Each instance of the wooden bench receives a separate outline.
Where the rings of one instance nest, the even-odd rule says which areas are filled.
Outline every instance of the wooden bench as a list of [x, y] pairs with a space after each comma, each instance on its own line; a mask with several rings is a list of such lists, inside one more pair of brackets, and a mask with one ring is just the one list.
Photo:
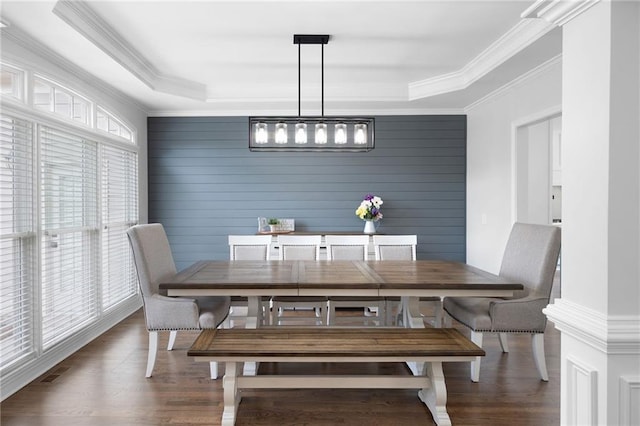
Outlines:
[[[485, 352], [453, 328], [408, 329], [404, 328], [362, 328], [265, 327], [256, 329], [227, 329], [203, 330], [187, 353], [198, 361], [207, 362], [213, 361], [226, 363], [223, 385], [224, 389], [224, 409], [221, 422], [223, 426], [234, 425], [240, 399], [239, 388], [394, 388], [419, 389], [418, 396], [427, 405], [437, 425], [451, 425], [450, 419], [446, 411], [446, 388], [441, 362], [468, 362], [478, 356], [484, 356]], [[240, 374], [242, 362], [409, 362], [424, 363], [423, 374], [419, 376], [397, 375], [282, 376], [272, 375], [244, 376]]]

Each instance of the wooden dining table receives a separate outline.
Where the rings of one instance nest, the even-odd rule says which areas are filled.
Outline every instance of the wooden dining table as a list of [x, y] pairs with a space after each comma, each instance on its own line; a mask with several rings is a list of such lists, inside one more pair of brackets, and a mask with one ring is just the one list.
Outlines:
[[[522, 284], [494, 275], [461, 262], [432, 260], [402, 261], [398, 260], [372, 261], [228, 261], [210, 260], [197, 262], [160, 284], [159, 288], [169, 296], [245, 296], [249, 300], [245, 328], [259, 328], [262, 319], [261, 296], [354, 296], [401, 297], [405, 312], [405, 327], [418, 328], [425, 327], [418, 308], [420, 297], [511, 297], [515, 291], [524, 289]], [[255, 366], [246, 365], [245, 374], [255, 374]], [[416, 373], [417, 366], [410, 366]]]
[[410, 323], [404, 326], [416, 328], [424, 326], [417, 309], [417, 303], [420, 297], [511, 297], [515, 291], [524, 289], [522, 284], [495, 275], [460, 262], [432, 260], [402, 261], [398, 260], [368, 261], [227, 261], [211, 260], [197, 262], [159, 285], [160, 290], [170, 296], [246, 296], [249, 302], [246, 328], [255, 328], [259, 326], [261, 317], [260, 300], [262, 296], [347, 296], [402, 297], [408, 300]]

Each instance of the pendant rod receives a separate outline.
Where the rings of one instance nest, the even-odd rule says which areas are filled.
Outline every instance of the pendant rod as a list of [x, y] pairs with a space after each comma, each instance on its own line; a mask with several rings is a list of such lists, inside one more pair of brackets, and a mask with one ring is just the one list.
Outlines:
[[299, 42], [298, 44], [298, 115], [300, 118], [301, 114], [301, 46]]
[[324, 44], [321, 44], [321, 116], [324, 116]]

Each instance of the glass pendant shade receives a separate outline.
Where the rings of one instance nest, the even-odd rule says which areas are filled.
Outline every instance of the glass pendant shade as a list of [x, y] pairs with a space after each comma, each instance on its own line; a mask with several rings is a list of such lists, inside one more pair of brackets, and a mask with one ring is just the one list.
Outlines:
[[346, 124], [342, 123], [335, 124], [334, 137], [335, 144], [346, 144], [347, 142], [347, 128]]
[[326, 144], [327, 142], [327, 125], [324, 123], [318, 123], [315, 127], [315, 143], [318, 144]]
[[268, 124], [259, 122], [255, 124], [255, 143], [260, 144], [266, 144], [268, 141], [268, 134], [267, 125]]
[[367, 125], [362, 123], [361, 123], [354, 125], [354, 143], [360, 145], [368, 144], [367, 143]]
[[307, 125], [304, 123], [297, 123], [295, 126], [295, 143], [298, 144], [306, 144], [307, 142]]
[[287, 124], [285, 123], [281, 123], [281, 122], [276, 124], [275, 129], [275, 140], [276, 144], [286, 144], [287, 142]]

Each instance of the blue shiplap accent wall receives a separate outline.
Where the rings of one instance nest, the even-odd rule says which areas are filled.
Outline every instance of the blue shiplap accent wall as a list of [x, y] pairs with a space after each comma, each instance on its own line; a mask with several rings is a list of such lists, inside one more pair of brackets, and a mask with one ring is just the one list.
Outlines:
[[389, 234], [418, 234], [418, 258], [465, 261], [466, 115], [435, 116], [376, 116], [376, 148], [369, 153], [291, 152], [249, 152], [248, 147], [248, 117], [157, 117], [148, 119], [149, 185], [149, 222], [163, 222], [170, 240], [178, 269], [202, 259], [228, 259], [227, 234], [254, 234], [257, 229], [257, 217], [295, 218], [297, 231], [361, 231], [365, 224], [355, 216], [355, 210], [366, 193], [373, 193], [382, 197], [384, 218], [379, 224], [379, 232]]

